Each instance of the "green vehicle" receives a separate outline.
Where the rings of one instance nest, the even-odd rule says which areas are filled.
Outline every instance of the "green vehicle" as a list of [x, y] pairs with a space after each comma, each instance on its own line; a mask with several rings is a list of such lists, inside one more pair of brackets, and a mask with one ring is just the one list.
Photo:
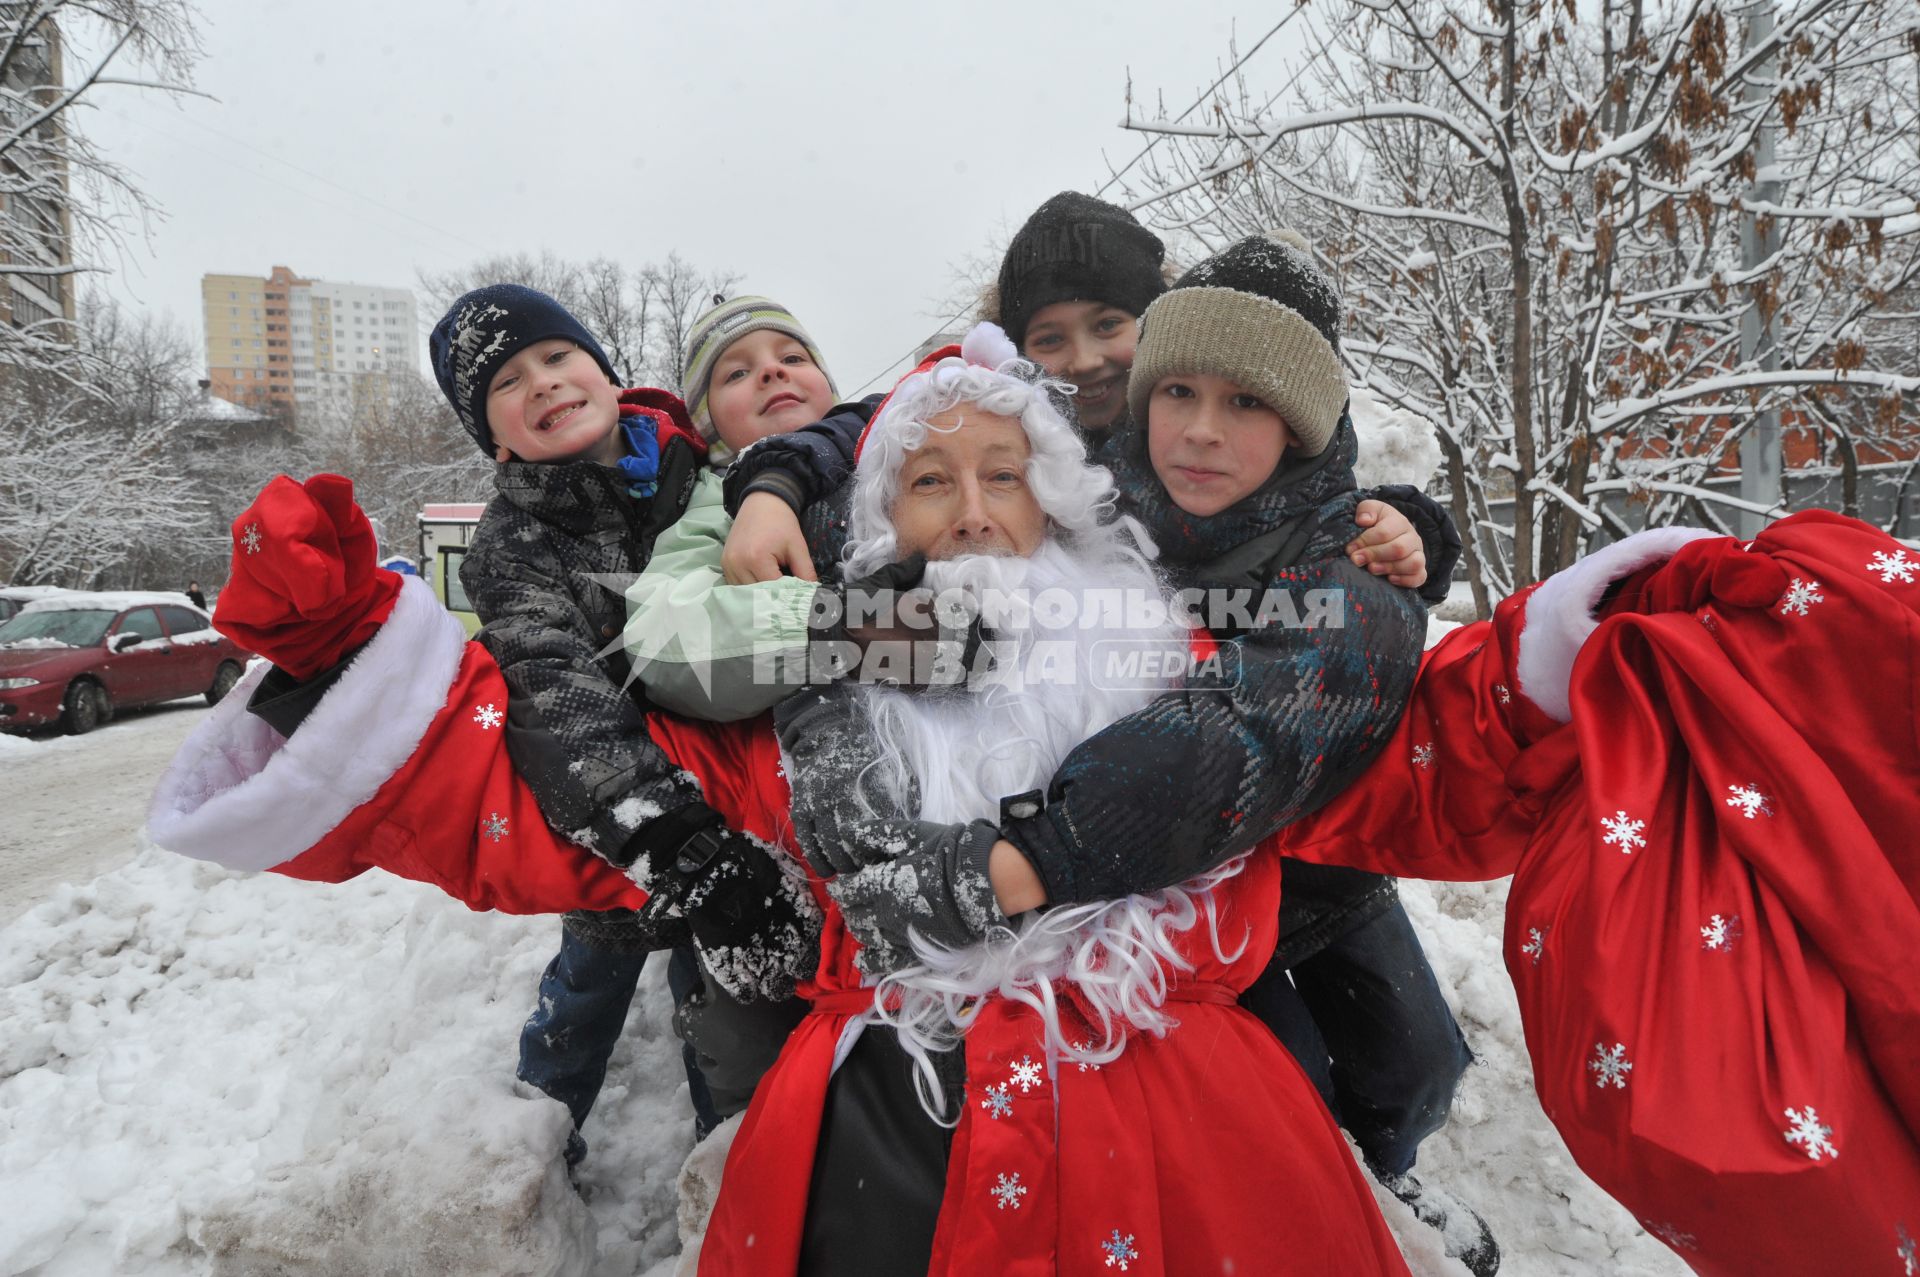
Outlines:
[[468, 600], [459, 578], [459, 568], [485, 503], [431, 503], [425, 506], [418, 519], [422, 571], [436, 596], [464, 625], [469, 635], [478, 630], [480, 623]]

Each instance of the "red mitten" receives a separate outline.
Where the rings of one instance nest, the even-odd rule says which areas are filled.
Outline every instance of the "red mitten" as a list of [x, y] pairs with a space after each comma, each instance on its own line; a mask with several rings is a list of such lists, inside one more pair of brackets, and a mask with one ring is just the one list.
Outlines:
[[392, 610], [402, 578], [376, 565], [377, 543], [368, 520], [354, 502], [352, 480], [322, 473], [302, 485], [283, 475], [275, 477], [232, 525], [234, 547], [229, 579], [219, 595], [214, 628], [302, 680], [337, 664], [348, 652], [370, 639]]

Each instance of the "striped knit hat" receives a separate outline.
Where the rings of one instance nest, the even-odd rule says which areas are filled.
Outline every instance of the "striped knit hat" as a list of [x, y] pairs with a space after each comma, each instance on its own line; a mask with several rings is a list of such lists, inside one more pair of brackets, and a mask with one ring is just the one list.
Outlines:
[[751, 333], [764, 330], [780, 332], [800, 343], [826, 378], [830, 392], [837, 396], [832, 377], [810, 335], [788, 309], [764, 296], [743, 296], [728, 300], [719, 300], [692, 323], [686, 346], [685, 365], [681, 378], [682, 390], [695, 426], [711, 446], [719, 440], [709, 409], [709, 384], [715, 364], [732, 344]]
[[1306, 240], [1296, 232], [1284, 230], [1245, 238], [1188, 271], [1146, 310], [1129, 383], [1129, 405], [1134, 420], [1144, 426], [1154, 385], [1168, 375], [1206, 373], [1232, 381], [1279, 413], [1305, 457], [1319, 456], [1333, 439], [1348, 398], [1347, 380], [1338, 353], [1343, 310], [1335, 284], [1315, 263]]

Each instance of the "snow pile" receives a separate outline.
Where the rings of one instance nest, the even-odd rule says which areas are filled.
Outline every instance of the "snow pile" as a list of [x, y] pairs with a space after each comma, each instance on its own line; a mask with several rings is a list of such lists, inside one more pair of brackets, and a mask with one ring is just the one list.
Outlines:
[[151, 849], [83, 890], [65, 887], [0, 935], [0, 1202], [0, 1273], [75, 1274], [284, 1273], [632, 1274], [669, 1260], [677, 1248], [674, 1183], [692, 1137], [677, 1042], [668, 1034], [663, 962], [650, 967], [588, 1135], [595, 1145], [582, 1185], [601, 1205], [593, 1211], [569, 1188], [561, 1156], [569, 1120], [559, 1103], [520, 1089], [513, 1076], [519, 1026], [531, 1009], [540, 971], [558, 945], [558, 921], [473, 914], [439, 895], [379, 873], [333, 888], [266, 875], [249, 878]]
[[79, 646], [53, 637], [30, 637], [0, 643], [0, 650], [33, 650], [56, 649], [73, 649]]
[[1426, 490], [1443, 457], [1432, 425], [1416, 415], [1384, 402], [1362, 386], [1350, 387], [1349, 413], [1355, 429], [1358, 445], [1355, 472], [1360, 488], [1389, 484], [1409, 484]]

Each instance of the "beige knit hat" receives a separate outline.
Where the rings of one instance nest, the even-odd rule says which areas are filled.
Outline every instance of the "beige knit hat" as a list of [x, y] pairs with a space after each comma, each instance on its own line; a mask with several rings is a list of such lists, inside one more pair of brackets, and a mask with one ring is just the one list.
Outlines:
[[1232, 381], [1279, 413], [1306, 458], [1321, 454], [1332, 440], [1348, 399], [1348, 386], [1337, 350], [1342, 317], [1338, 290], [1313, 260], [1306, 240], [1294, 231], [1248, 237], [1190, 269], [1146, 309], [1129, 382], [1129, 403], [1134, 421], [1144, 428], [1153, 387], [1167, 375], [1206, 373]]

